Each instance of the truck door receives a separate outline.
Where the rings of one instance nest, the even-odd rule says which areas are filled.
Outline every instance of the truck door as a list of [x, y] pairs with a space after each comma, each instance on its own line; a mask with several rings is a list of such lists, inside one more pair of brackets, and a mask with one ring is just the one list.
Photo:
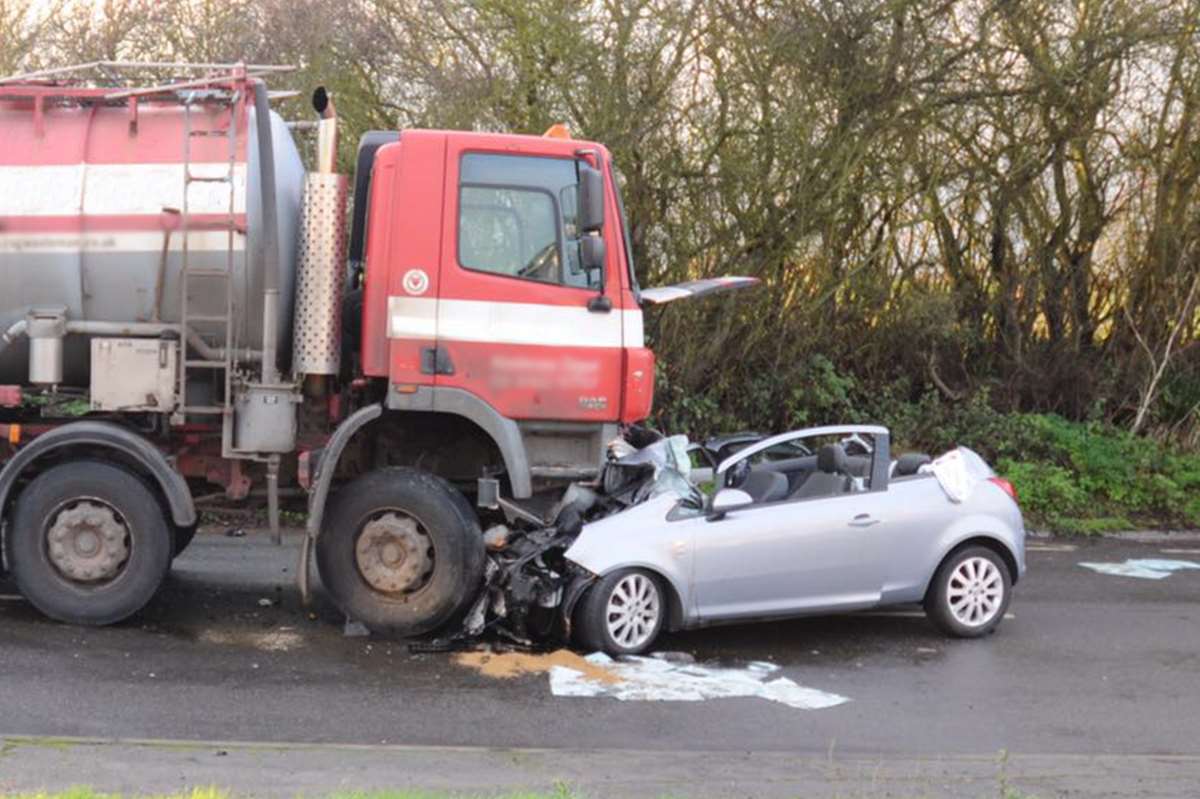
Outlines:
[[[562, 156], [547, 156], [545, 140], [522, 144], [514, 136], [503, 151], [477, 149], [452, 139], [447, 149], [442, 257], [439, 280], [435, 385], [462, 388], [480, 397], [505, 417], [519, 420], [616, 421], [621, 405], [623, 336], [620, 279], [615, 265], [619, 246], [613, 236], [616, 215], [610, 212], [604, 235], [608, 242], [605, 269], [584, 270], [576, 215], [580, 162], [565, 142]], [[596, 302], [606, 282], [606, 302]], [[537, 143], [542, 152], [529, 151]]]
[[405, 132], [399, 142], [385, 144], [377, 150], [370, 180], [370, 200], [364, 215], [370, 220], [366, 227], [366, 271], [363, 296], [362, 364], [365, 375], [387, 377], [392, 385], [408, 393], [433, 384], [433, 371], [425, 364], [435, 347], [439, 265], [441, 260], [441, 224], [445, 136], [421, 131]]

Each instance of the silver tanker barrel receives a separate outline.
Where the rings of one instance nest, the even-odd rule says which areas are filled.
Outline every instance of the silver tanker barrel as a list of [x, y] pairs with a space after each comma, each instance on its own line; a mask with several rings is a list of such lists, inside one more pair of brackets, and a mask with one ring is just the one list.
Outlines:
[[[167, 411], [164, 400], [183, 410], [228, 402], [230, 377], [219, 363], [260, 362], [264, 348], [290, 355], [297, 249], [305, 169], [285, 121], [254, 98], [255, 75], [274, 70], [231, 65], [231, 72], [142, 89], [97, 85], [74, 67], [0, 80], [0, 236], [0, 385], [53, 386], [58, 390], [86, 390], [99, 410]], [[161, 374], [178, 360], [179, 385], [164, 394]], [[93, 338], [113, 338], [100, 360]], [[145, 380], [132, 394], [117, 384]]]

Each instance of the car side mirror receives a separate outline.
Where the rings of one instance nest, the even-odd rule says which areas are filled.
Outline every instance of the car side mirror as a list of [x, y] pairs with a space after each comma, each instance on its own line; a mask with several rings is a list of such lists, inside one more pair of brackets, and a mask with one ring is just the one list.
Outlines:
[[579, 166], [578, 208], [578, 222], [581, 232], [586, 233], [598, 232], [602, 230], [605, 221], [604, 206], [604, 185], [603, 174], [586, 163], [580, 161]]
[[727, 513], [733, 510], [753, 504], [753, 498], [743, 490], [735, 488], [723, 488], [714, 495], [709, 509], [708, 520], [714, 521], [724, 518]]

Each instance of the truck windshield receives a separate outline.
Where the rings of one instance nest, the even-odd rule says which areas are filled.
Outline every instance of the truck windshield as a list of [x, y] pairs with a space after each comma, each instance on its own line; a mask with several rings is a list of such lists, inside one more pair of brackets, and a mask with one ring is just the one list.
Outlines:
[[578, 224], [578, 183], [577, 166], [574, 159], [533, 156], [469, 153], [462, 157], [460, 170], [458, 253], [460, 264], [467, 269], [518, 278], [579, 288], [595, 288], [592, 275], [582, 268]]

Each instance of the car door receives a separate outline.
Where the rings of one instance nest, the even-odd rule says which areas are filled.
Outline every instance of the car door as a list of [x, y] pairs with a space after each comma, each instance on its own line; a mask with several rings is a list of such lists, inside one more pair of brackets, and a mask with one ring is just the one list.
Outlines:
[[888, 524], [885, 517], [886, 490], [747, 506], [730, 512], [717, 521], [701, 520], [694, 532], [693, 586], [698, 615], [704, 620], [782, 615], [812, 611], [862, 608], [876, 604], [880, 598]]

